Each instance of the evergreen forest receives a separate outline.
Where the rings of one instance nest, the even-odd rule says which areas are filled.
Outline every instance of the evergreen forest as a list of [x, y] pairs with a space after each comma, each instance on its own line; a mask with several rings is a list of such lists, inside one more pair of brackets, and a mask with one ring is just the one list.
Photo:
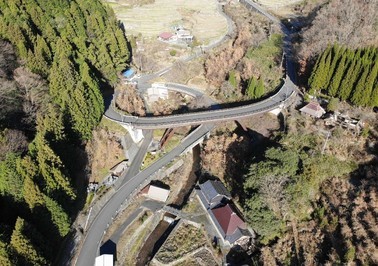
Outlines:
[[115, 85], [118, 78], [118, 73], [127, 67], [130, 55], [126, 38], [112, 10], [102, 4], [100, 0], [58, 0], [54, 1], [42, 0], [0, 0], [0, 204], [3, 213], [0, 217], [0, 265], [44, 265], [53, 264], [63, 239], [69, 234], [71, 224], [79, 208], [85, 182], [85, 153], [82, 145], [91, 138], [93, 130], [99, 122], [104, 111], [104, 103], [102, 91]]
[[319, 56], [309, 79], [310, 93], [322, 90], [330, 96], [339, 98], [344, 101], [347, 100], [357, 106], [366, 106], [371, 107], [378, 106], [378, 49], [373, 47], [363, 48], [352, 50], [336, 44], [332, 46], [328, 46], [326, 50]]

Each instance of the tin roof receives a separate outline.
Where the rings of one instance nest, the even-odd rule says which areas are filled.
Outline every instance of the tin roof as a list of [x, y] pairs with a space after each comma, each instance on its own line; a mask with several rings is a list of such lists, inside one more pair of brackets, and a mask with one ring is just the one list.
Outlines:
[[204, 183], [200, 185], [199, 185], [203, 194], [208, 202], [210, 203], [217, 195], [221, 195], [224, 196], [229, 199], [231, 198], [230, 192], [226, 189], [222, 182], [221, 182], [218, 180], [209, 180]]
[[223, 206], [215, 209], [210, 210], [212, 211], [220, 226], [224, 232], [226, 236], [228, 235], [232, 235], [238, 228], [245, 229], [246, 229], [246, 226], [244, 222], [235, 211], [231, 205], [227, 204]]
[[158, 36], [162, 39], [166, 40], [170, 39], [173, 35], [172, 33], [168, 32], [164, 32], [162, 33]]

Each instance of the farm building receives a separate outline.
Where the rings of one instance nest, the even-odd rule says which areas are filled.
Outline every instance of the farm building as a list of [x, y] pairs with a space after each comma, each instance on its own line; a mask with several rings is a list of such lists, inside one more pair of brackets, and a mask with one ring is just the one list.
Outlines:
[[160, 34], [159, 35], [159, 40], [164, 41], [173, 41], [175, 39], [174, 36], [175, 38], [174, 34], [173, 34], [169, 32], [164, 32]]
[[315, 102], [310, 102], [310, 103], [300, 109], [300, 112], [313, 117], [319, 118], [324, 114], [327, 112], [321, 107], [319, 103]]
[[174, 27], [174, 33], [168, 32], [163, 32], [159, 34], [158, 38], [159, 40], [164, 42], [175, 43], [179, 44], [180, 43], [184, 43], [186, 44], [192, 42], [194, 37], [192, 36], [190, 31], [180, 26], [176, 26], [178, 27]]
[[135, 72], [134, 70], [130, 68], [131, 69], [125, 70], [122, 74], [122, 76], [128, 80], [132, 79], [134, 77], [135, 73]]

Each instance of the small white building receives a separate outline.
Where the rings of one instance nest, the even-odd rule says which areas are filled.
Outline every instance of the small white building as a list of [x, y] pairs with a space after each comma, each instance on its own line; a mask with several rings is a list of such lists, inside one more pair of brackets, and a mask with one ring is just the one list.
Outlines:
[[143, 189], [142, 192], [144, 194], [148, 197], [152, 199], [157, 201], [166, 202], [166, 201], [168, 198], [170, 191], [169, 189], [162, 188], [155, 185], [152, 185], [150, 184]]
[[166, 100], [169, 96], [167, 87], [165, 85], [157, 83], [153, 84], [152, 83], [152, 87], [147, 89], [147, 96], [149, 100], [149, 101], [154, 102], [159, 100], [160, 99]]
[[114, 266], [113, 255], [109, 254], [105, 254], [97, 257], [96, 256], [95, 262], [95, 266]]
[[176, 31], [176, 35], [178, 40], [180, 41], [187, 42], [191, 42], [193, 41], [193, 37], [190, 33], [190, 31], [183, 28], [178, 28]]

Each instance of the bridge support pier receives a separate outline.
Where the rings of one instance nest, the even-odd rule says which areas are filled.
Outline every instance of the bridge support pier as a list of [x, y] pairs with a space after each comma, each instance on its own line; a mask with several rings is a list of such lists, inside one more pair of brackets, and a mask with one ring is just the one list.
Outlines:
[[124, 123], [122, 124], [121, 124], [129, 133], [134, 143], [138, 144], [144, 137], [142, 129], [137, 129], [130, 125], [131, 124], [126, 124]]

